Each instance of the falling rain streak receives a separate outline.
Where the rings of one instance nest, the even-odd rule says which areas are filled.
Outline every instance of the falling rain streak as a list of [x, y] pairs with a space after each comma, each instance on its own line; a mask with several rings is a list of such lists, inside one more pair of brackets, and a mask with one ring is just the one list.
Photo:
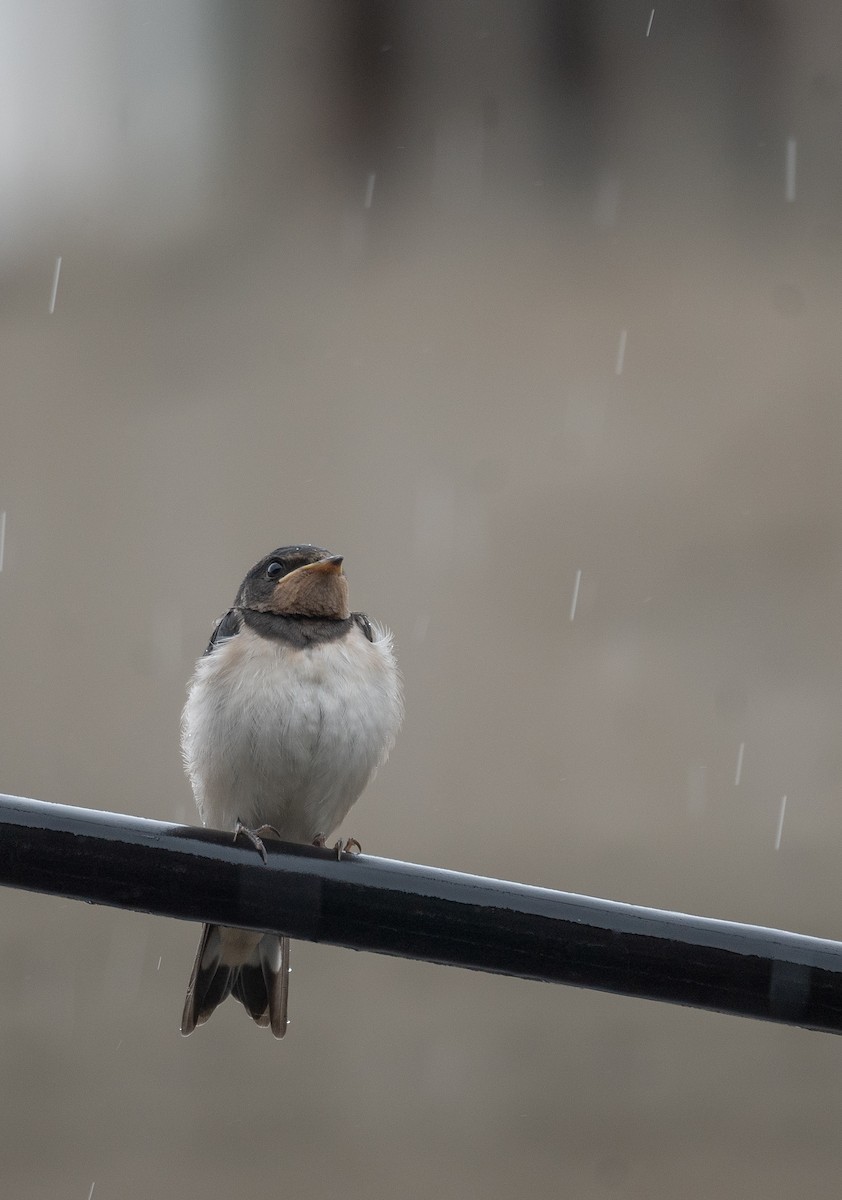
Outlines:
[[49, 312], [52, 316], [55, 310], [62, 260], [60, 255], [56, 260], [55, 264], [53, 281], [49, 308]]
[[780, 849], [782, 835], [784, 823], [787, 799], [786, 794], [782, 798], [776, 837], [775, 842], [775, 849], [776, 851]]
[[646, 37], [648, 38], [650, 34], [654, 17], [654, 7], [651, 12], [646, 32]]
[[745, 743], [741, 742], [739, 746], [735, 775], [734, 786], [739, 786], [740, 784], [742, 771]]
[[368, 175], [367, 184], [364, 205], [365, 209], [370, 209], [372, 204], [376, 176], [376, 172], [372, 172]]
[[787, 202], [794, 202], [796, 195], [796, 175], [797, 153], [797, 143], [795, 138], [791, 138], [787, 140], [786, 161], [786, 198]]
[[576, 573], [574, 588], [571, 604], [570, 613], [570, 621], [574, 621], [577, 604], [582, 574], [581, 568]]
[[617, 376], [621, 375], [623, 371], [627, 337], [627, 330], [623, 329], [620, 334], [615, 368], [615, 372]]
[[2, 571], [3, 567], [5, 540], [6, 518], [6, 513], [5, 510], [0, 513], [0, 571]]
[[91, 1185], [90, 1192], [89, 1190], [88, 1200], [91, 1200], [94, 1191], [95, 1185], [95, 1180]]

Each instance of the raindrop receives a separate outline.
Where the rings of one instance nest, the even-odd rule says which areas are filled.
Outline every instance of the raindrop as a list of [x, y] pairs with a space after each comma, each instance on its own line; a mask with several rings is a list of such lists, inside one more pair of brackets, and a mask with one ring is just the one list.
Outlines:
[[740, 785], [743, 762], [745, 743], [741, 742], [739, 746], [735, 776], [734, 786], [738, 786]]
[[59, 280], [62, 262], [62, 256], [56, 258], [53, 281], [49, 308], [49, 312], [52, 316], [55, 310]]
[[372, 204], [376, 175], [375, 171], [368, 174], [367, 184], [364, 205], [365, 209], [370, 209]]
[[775, 844], [775, 849], [776, 851], [780, 849], [782, 835], [786, 809], [787, 797], [785, 794], [782, 798]]
[[794, 202], [796, 195], [796, 174], [797, 152], [797, 143], [795, 138], [789, 138], [787, 142], [786, 157], [786, 198], [787, 202]]
[[570, 621], [574, 621], [577, 604], [582, 574], [581, 568], [576, 573], [574, 588], [571, 604], [570, 613]]

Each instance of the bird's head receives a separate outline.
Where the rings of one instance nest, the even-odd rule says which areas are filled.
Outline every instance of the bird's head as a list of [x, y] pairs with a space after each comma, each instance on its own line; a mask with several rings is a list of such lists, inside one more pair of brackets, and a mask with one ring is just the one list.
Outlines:
[[239, 590], [235, 604], [241, 608], [288, 617], [296, 616], [341, 620], [349, 618], [347, 581], [342, 569], [343, 558], [313, 545], [297, 545], [279, 548], [263, 558], [249, 571]]

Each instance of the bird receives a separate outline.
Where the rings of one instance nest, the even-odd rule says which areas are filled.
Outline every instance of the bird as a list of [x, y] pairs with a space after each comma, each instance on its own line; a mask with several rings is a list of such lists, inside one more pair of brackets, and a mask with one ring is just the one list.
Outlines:
[[[206, 650], [195, 666], [181, 720], [182, 758], [203, 825], [245, 835], [265, 857], [264, 837], [324, 846], [390, 752], [403, 718], [402, 682], [388, 629], [360, 612], [350, 612], [343, 558], [313, 544], [282, 546], [260, 560], [246, 575], [231, 607], [216, 622]], [[289, 939], [281, 935], [204, 925], [183, 1009], [181, 1033], [189, 1036], [232, 993], [255, 1021], [281, 1039], [287, 1030]], [[335, 845], [340, 857], [345, 842]]]

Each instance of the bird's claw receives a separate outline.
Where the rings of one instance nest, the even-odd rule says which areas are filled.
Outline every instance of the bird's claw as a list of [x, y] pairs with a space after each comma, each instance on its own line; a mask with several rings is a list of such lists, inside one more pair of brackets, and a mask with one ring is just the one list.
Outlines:
[[[338, 839], [331, 849], [336, 853], [337, 860], [341, 860], [344, 853], [353, 856], [362, 852], [362, 847], [358, 840], [352, 837]], [[316, 847], [326, 849], [327, 845], [326, 835], [320, 832], [314, 839], [312, 844]]]
[[262, 825], [256, 829], [249, 828], [238, 819], [235, 826], [234, 841], [236, 842], [240, 836], [245, 837], [259, 853], [264, 863], [268, 862], [267, 853], [263, 840], [260, 835], [271, 833], [280, 841], [280, 835], [275, 827], [268, 825]]

